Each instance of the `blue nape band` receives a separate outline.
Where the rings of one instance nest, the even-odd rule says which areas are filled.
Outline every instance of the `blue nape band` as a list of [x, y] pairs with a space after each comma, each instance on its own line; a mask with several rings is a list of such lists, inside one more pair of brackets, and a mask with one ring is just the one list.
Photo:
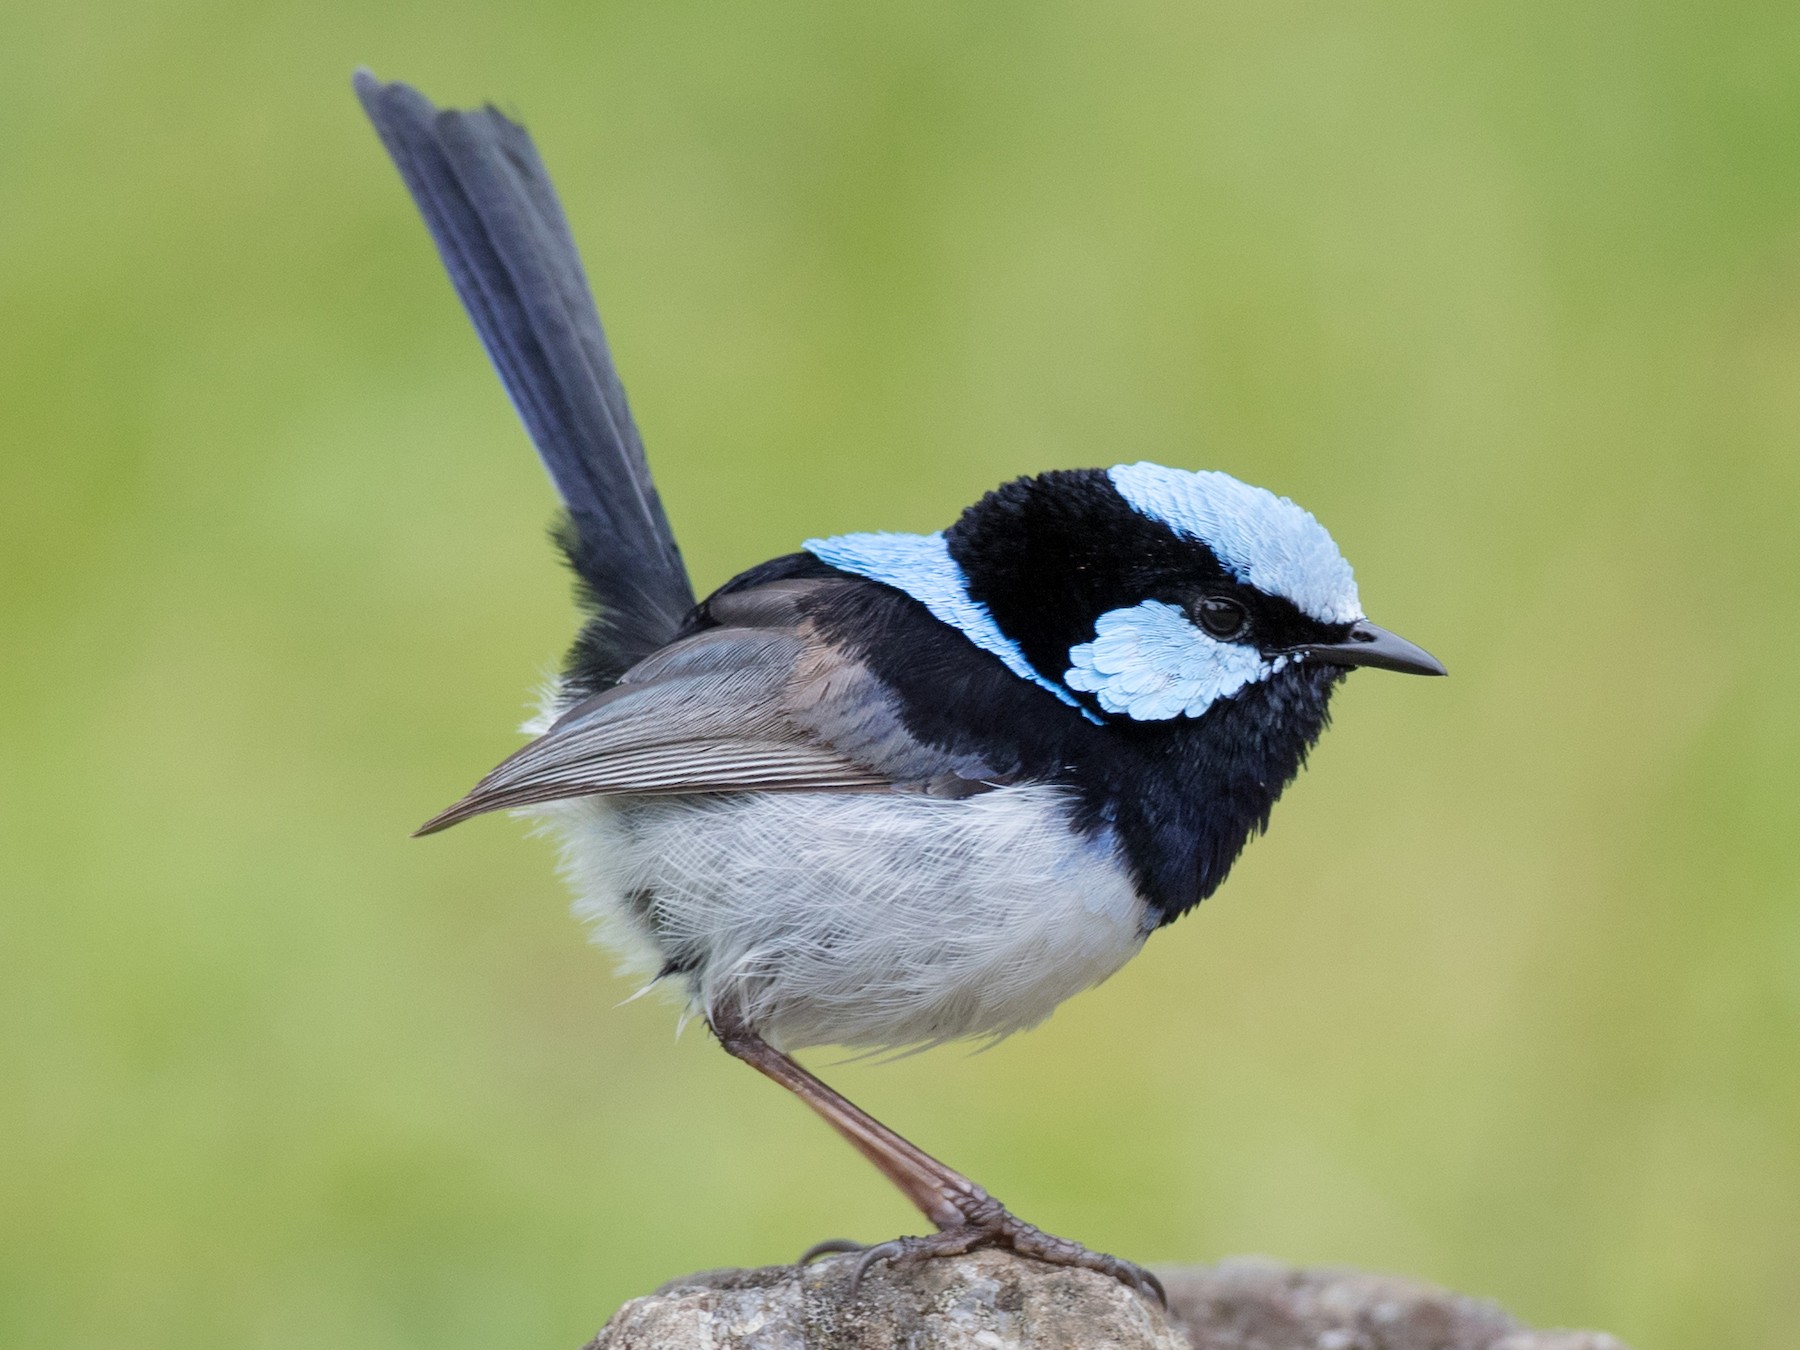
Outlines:
[[951, 556], [942, 532], [928, 535], [875, 532], [806, 540], [804, 549], [832, 567], [893, 587], [918, 601], [937, 619], [961, 632], [978, 647], [997, 657], [1016, 675], [1040, 686], [1093, 721], [1100, 721], [1065, 688], [1040, 674], [1026, 659], [1020, 647], [1002, 632], [985, 606], [969, 596], [963, 570]]

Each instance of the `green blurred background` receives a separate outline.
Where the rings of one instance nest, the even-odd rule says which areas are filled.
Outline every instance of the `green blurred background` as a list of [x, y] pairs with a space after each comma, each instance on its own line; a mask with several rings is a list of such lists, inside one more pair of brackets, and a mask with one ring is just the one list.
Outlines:
[[542, 539], [552, 495], [347, 84], [358, 62], [454, 103], [496, 98], [526, 118], [564, 190], [675, 525], [702, 588], [815, 532], [933, 528], [1009, 474], [1141, 458], [1231, 470], [1316, 510], [1355, 562], [1370, 613], [1445, 657], [1452, 680], [1354, 679], [1320, 752], [1226, 889], [1110, 983], [994, 1052], [835, 1069], [840, 1085], [1048, 1227], [1153, 1262], [1251, 1252], [1409, 1273], [1499, 1299], [1531, 1321], [1604, 1325], [1644, 1347], [1790, 1346], [1800, 1314], [1800, 707], [1800, 458], [1800, 8], [1788, 3], [934, 3], [101, 3], [5, 3], [0, 108], [0, 1343], [20, 1347], [575, 1347], [624, 1298], [693, 1267], [783, 1261], [817, 1238], [916, 1229], [905, 1204], [799, 1106], [628, 990], [570, 920], [544, 844], [501, 817], [416, 843], [406, 833], [513, 746], [527, 696], [572, 631], [566, 584]]

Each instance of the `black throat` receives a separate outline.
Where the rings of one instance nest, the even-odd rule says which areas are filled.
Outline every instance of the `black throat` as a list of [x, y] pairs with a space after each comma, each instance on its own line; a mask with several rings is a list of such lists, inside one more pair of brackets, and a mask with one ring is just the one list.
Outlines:
[[1105, 762], [1097, 779], [1081, 784], [1091, 805], [1116, 832], [1163, 924], [1172, 921], [1211, 895], [1221, 885], [1248, 841], [1267, 828], [1274, 803], [1303, 767], [1310, 750], [1329, 722], [1328, 698], [1344, 672], [1339, 668], [1299, 662], [1216, 703], [1199, 718], [1109, 726], [1125, 752]]

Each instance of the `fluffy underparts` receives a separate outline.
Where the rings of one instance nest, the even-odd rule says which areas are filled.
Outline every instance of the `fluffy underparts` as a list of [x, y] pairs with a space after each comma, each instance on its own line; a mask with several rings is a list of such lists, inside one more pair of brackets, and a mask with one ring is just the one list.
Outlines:
[[903, 794], [834, 795], [808, 792], [589, 799], [559, 804], [540, 812], [562, 841], [565, 871], [577, 895], [575, 910], [635, 973], [678, 985], [696, 1011], [730, 1008], [782, 1048], [832, 1044], [875, 1051], [920, 1047], [968, 1037], [1001, 1037], [1039, 1023], [1067, 997], [1108, 977], [1139, 950], [1153, 922], [1110, 838], [1073, 831], [1065, 790], [1029, 784], [958, 801]]

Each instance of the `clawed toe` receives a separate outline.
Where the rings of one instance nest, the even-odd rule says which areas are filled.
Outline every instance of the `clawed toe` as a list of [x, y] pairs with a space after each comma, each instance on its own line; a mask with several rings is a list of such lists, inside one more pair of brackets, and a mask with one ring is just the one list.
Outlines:
[[872, 1266], [883, 1261], [896, 1261], [904, 1252], [906, 1243], [912, 1239], [900, 1238], [864, 1248], [851, 1271], [848, 1287], [848, 1294], [853, 1299], [858, 1296], [862, 1280]]
[[817, 1260], [829, 1255], [856, 1253], [866, 1250], [867, 1245], [850, 1239], [829, 1239], [817, 1243], [806, 1249], [797, 1259], [795, 1265], [802, 1267], [806, 1266]]
[[1120, 1258], [1083, 1248], [1066, 1258], [1038, 1257], [1051, 1263], [1088, 1269], [1113, 1278], [1166, 1311], [1168, 1307], [1167, 1294], [1162, 1282], [1152, 1271]]
[[1000, 1247], [1051, 1264], [1089, 1269], [1110, 1276], [1166, 1309], [1168, 1297], [1157, 1275], [1131, 1262], [1046, 1233], [1019, 1220], [1002, 1209], [984, 1222], [948, 1228], [927, 1236], [902, 1237], [864, 1248], [841, 1240], [818, 1244], [801, 1261], [832, 1252], [860, 1252], [850, 1274], [849, 1293], [855, 1298], [865, 1275], [878, 1264], [897, 1266], [940, 1257], [958, 1255], [985, 1247]]
[[1045, 1233], [1007, 1215], [1008, 1231], [1004, 1240], [1014, 1251], [1054, 1264], [1090, 1269], [1118, 1280], [1167, 1309], [1166, 1291], [1157, 1276], [1145, 1268], [1110, 1254], [1094, 1251], [1070, 1240]]
[[849, 1292], [852, 1298], [856, 1296], [863, 1278], [872, 1267], [884, 1261], [893, 1267], [937, 1257], [960, 1255], [985, 1245], [995, 1245], [1000, 1239], [989, 1230], [970, 1227], [948, 1229], [928, 1236], [901, 1237], [863, 1249], [851, 1273]]
[[1166, 1290], [1159, 1278], [1154, 1272], [1114, 1257], [1121, 1270], [1109, 1272], [1122, 1282], [1131, 1286], [1141, 1295], [1155, 1302], [1166, 1311], [1169, 1307]]

